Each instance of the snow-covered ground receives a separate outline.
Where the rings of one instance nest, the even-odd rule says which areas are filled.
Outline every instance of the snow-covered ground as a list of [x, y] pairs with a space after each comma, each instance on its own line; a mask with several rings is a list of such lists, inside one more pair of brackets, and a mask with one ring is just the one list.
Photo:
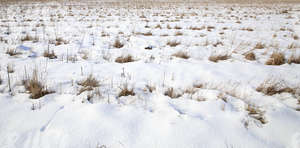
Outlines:
[[[0, 148], [7, 148], [140, 148], [255, 148], [300, 148], [300, 37], [300, 4], [267, 4], [263, 5], [247, 4], [179, 4], [159, 3], [146, 5], [130, 3], [105, 3], [90, 5], [75, 3], [64, 5], [57, 3], [15, 4], [1, 5], [0, 20]], [[35, 86], [32, 82], [37, 82]]]

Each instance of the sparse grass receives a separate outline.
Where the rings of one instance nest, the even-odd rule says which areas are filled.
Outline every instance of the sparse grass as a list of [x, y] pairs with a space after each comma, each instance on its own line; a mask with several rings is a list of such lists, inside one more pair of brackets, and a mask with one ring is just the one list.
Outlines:
[[170, 88], [168, 88], [167, 91], [164, 92], [164, 95], [167, 96], [168, 96], [173, 99], [176, 98], [178, 98], [182, 96], [183, 95], [175, 92], [173, 87]]
[[99, 82], [91, 73], [88, 77], [81, 81], [77, 82], [78, 86], [79, 85], [83, 87], [79, 90], [78, 95], [86, 91], [90, 91], [95, 90], [93, 89], [100, 86], [100, 83]]
[[281, 65], [285, 63], [285, 58], [283, 53], [279, 52], [273, 52], [269, 59], [267, 60], [265, 64], [268, 65]]
[[53, 50], [50, 52], [49, 50], [45, 50], [43, 54], [43, 56], [48, 58], [51, 59], [56, 59], [57, 57]]
[[254, 61], [256, 58], [255, 54], [252, 52], [248, 52], [250, 53], [245, 54], [245, 57], [247, 60]]
[[13, 56], [17, 55], [22, 54], [21, 52], [17, 52], [17, 50], [12, 48], [6, 50], [6, 54], [11, 55], [9, 56]]
[[178, 58], [187, 59], [191, 58], [190, 57], [187, 53], [188, 52], [179, 51], [171, 55], [176, 57]]
[[150, 32], [143, 33], [144, 36], [152, 36], [152, 32], [148, 31]]
[[30, 41], [34, 40], [34, 38], [28, 34], [24, 37], [22, 38], [21, 39], [22, 42], [26, 41]]
[[188, 29], [193, 30], [201, 30], [205, 29], [205, 26], [199, 27], [194, 27], [192, 26]]
[[99, 87], [100, 85], [98, 80], [91, 74], [87, 77], [87, 78], [77, 83], [77, 84], [82, 86], [85, 87]]
[[46, 86], [45, 82], [41, 81], [38, 75], [38, 74], [37, 70], [34, 70], [31, 77], [27, 76], [25, 78], [23, 81], [23, 84], [25, 88], [30, 94], [30, 98], [35, 99], [37, 99], [44, 96], [48, 94], [54, 93], [54, 91], [48, 90], [47, 86]]
[[178, 30], [183, 28], [181, 27], [176, 25], [174, 28], [175, 29], [177, 29]]
[[209, 57], [209, 60], [213, 62], [217, 62], [221, 60], [226, 60], [230, 58], [231, 56], [227, 54], [223, 55], [213, 55]]
[[181, 44], [179, 43], [181, 42], [175, 41], [168, 41], [167, 44], [168, 45], [171, 47], [175, 47]]
[[134, 62], [135, 61], [133, 57], [130, 55], [126, 55], [128, 56], [121, 56], [117, 58], [116, 58], [115, 62], [119, 63], [123, 63]]
[[293, 55], [288, 59], [288, 64], [295, 63], [296, 64], [300, 64], [300, 56], [297, 57]]
[[7, 67], [7, 72], [10, 73], [14, 73], [15, 72], [14, 67], [14, 65], [12, 64], [8, 64]]
[[257, 107], [249, 105], [248, 105], [246, 109], [247, 112], [248, 110], [248, 115], [253, 118], [260, 122], [262, 124], [266, 124], [267, 122], [266, 118], [264, 116], [264, 112]]
[[289, 93], [294, 95], [296, 92], [296, 90], [290, 87], [286, 86], [286, 84], [282, 81], [277, 81], [273, 79], [267, 79], [256, 88], [256, 91], [260, 92], [266, 95], [271, 96], [276, 94], [285, 93]]
[[264, 49], [265, 47], [265, 45], [261, 43], [257, 43], [254, 48], [257, 49]]
[[132, 89], [134, 88], [129, 89], [128, 84], [126, 83], [120, 88], [121, 90], [118, 95], [118, 97], [125, 96], [134, 96], [135, 94], [134, 90]]
[[55, 41], [55, 46], [62, 45], [63, 44], [67, 44], [68, 42], [62, 38], [60, 37], [58, 38], [56, 38]]
[[183, 34], [183, 33], [178, 31], [178, 32], [175, 33], [175, 36], [182, 36]]
[[118, 48], [122, 48], [124, 46], [123, 42], [122, 44], [118, 38], [114, 41], [113, 47]]

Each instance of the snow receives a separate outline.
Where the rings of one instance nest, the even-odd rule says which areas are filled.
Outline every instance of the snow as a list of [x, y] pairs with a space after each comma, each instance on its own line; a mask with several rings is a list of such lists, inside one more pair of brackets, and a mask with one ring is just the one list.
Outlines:
[[[201, 147], [234, 148], [300, 148], [300, 65], [296, 63], [277, 65], [266, 65], [265, 63], [273, 52], [282, 52], [287, 60], [292, 56], [300, 56], [298, 41], [294, 36], [299, 34], [299, 4], [234, 5], [230, 4], [214, 4], [210, 5], [192, 4], [179, 4], [170, 9], [167, 5], [154, 5], [151, 9], [101, 3], [94, 5], [62, 5], [58, 3], [39, 3], [23, 5], [15, 3], [0, 8], [0, 81], [0, 88], [0, 148], [80, 148], [84, 147], [95, 148], [132, 148], [149, 147], [197, 148]], [[32, 73], [34, 69], [38, 70], [39, 76], [48, 89], [56, 92], [32, 100], [29, 93], [23, 85], [22, 80]], [[268, 95], [258, 91], [257, 88], [268, 80], [293, 89], [295, 93], [285, 92]], [[99, 82], [99, 87], [79, 93], [82, 88], [78, 83], [92, 74]], [[119, 96], [119, 91], [126, 85], [135, 92], [134, 96]], [[213, 62], [209, 60], [210, 55], [230, 54], [229, 59]], [[116, 63], [115, 58], [132, 54], [134, 61], [126, 63]], [[8, 89], [7, 65], [13, 66], [14, 72], [9, 73], [12, 92]], [[56, 54], [58, 58], [50, 59], [42, 56], [48, 49]], [[190, 55], [188, 59], [171, 56], [179, 51], [183, 51]], [[252, 51], [257, 56], [253, 62], [244, 58], [244, 54]], [[164, 94], [171, 89], [180, 96], [172, 98]], [[117, 38], [125, 45], [121, 48], [115, 48], [113, 44]], [[20, 54], [12, 56], [6, 53], [7, 49], [16, 49]], [[167, 41], [179, 41], [179, 45], [175, 47], [168, 46]], [[264, 49], [255, 49], [257, 42], [265, 45]], [[29, 41], [20, 41], [27, 35], [34, 37]], [[101, 96], [94, 95], [90, 100], [87, 98], [98, 90]], [[55, 45], [58, 37], [64, 39], [60, 45]], [[203, 27], [204, 29], [194, 30], [189, 27]], [[153, 35], [147, 36], [142, 34], [150, 31]], [[183, 36], [176, 36], [175, 32], [182, 32]], [[249, 27], [254, 31], [248, 31], [244, 29]], [[258, 113], [251, 113], [251, 107]], [[289, 13], [279, 13], [286, 9]], [[207, 26], [214, 26], [210, 31]], [[161, 25], [161, 29], [157, 28], [157, 24]], [[174, 29], [175, 25], [182, 29]], [[78, 59], [73, 61], [70, 57]], [[39, 41], [34, 41], [37, 36]], [[168, 29], [168, 25], [173, 29]]]

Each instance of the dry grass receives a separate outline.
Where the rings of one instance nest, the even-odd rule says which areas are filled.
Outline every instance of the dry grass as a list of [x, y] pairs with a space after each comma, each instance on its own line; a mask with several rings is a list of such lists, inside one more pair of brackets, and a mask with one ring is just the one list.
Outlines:
[[118, 97], [125, 96], [134, 96], [135, 94], [134, 90], [132, 89], [134, 88], [129, 89], [128, 86], [128, 85], [126, 82], [121, 88], [121, 90], [118, 95]]
[[85, 87], [99, 87], [100, 85], [98, 80], [91, 74], [87, 77], [87, 78], [77, 83], [77, 84], [82, 86]]
[[167, 96], [168, 96], [173, 99], [176, 98], [178, 98], [182, 96], [182, 94], [176, 93], [172, 87], [170, 88], [168, 88], [167, 91], [165, 91], [164, 95]]
[[257, 43], [254, 48], [257, 49], [264, 49], [265, 47], [265, 45], [261, 43]]
[[278, 81], [270, 79], [267, 79], [256, 88], [256, 91], [260, 92], [266, 95], [271, 96], [276, 94], [285, 93], [289, 93], [294, 95], [296, 92], [296, 90], [287, 86], [286, 85], [283, 81]]
[[250, 53], [245, 54], [245, 57], [247, 60], [254, 61], [256, 58], [255, 54], [252, 52], [248, 52]]
[[175, 36], [182, 36], [183, 34], [183, 33], [178, 31], [178, 32], [175, 33]]
[[174, 28], [175, 29], [177, 29], [178, 30], [183, 28], [181, 27], [176, 25]]
[[288, 64], [295, 63], [296, 64], [300, 64], [300, 56], [297, 57], [293, 55], [288, 59]]
[[14, 73], [15, 72], [14, 67], [14, 65], [12, 64], [7, 64], [7, 68], [6, 66], [7, 70], [7, 72], [10, 73]]
[[150, 32], [143, 33], [144, 36], [152, 36], [152, 32], [148, 31]]
[[128, 56], [121, 56], [117, 58], [116, 58], [115, 62], [119, 63], [123, 63], [134, 62], [135, 61], [133, 57], [130, 55], [126, 55]]
[[12, 48], [11, 49], [7, 49], [6, 51], [6, 55], [7, 53], [8, 55], [13, 56], [17, 55], [22, 54], [21, 52], [17, 52], [17, 50]]
[[48, 90], [46, 85], [45, 82], [41, 81], [39, 77], [38, 78], [38, 74], [37, 70], [34, 70], [31, 77], [25, 76], [27, 77], [23, 80], [23, 84], [26, 90], [31, 94], [30, 97], [30, 98], [35, 99], [37, 99], [51, 93], [54, 93], [54, 91]]
[[285, 58], [283, 53], [279, 52], [273, 52], [269, 59], [267, 60], [265, 64], [268, 65], [281, 65], [285, 63]]
[[264, 112], [257, 107], [256, 107], [249, 105], [248, 105], [246, 109], [247, 112], [248, 110], [248, 115], [253, 118], [260, 122], [262, 124], [266, 124], [267, 122], [267, 121], [264, 116]]
[[178, 58], [187, 59], [191, 58], [190, 57], [187, 52], [179, 51], [175, 53], [171, 56], [174, 56]]
[[57, 57], [53, 50], [50, 52], [49, 50], [45, 50], [43, 54], [43, 56], [48, 58], [51, 59], [56, 59]]
[[82, 92], [89, 91], [95, 90], [93, 89], [100, 86], [100, 83], [99, 82], [91, 73], [88, 77], [83, 80], [79, 82], [76, 83], [79, 85], [83, 87], [79, 90], [79, 91], [78, 95], [82, 93]]
[[209, 57], [209, 60], [213, 62], [217, 62], [221, 60], [226, 60], [230, 58], [231, 56], [227, 54], [223, 55], [213, 55]]
[[25, 37], [21, 38], [21, 39], [22, 42], [27, 41], [31, 41], [35, 39], [31, 36], [27, 34]]
[[179, 43], [181, 42], [175, 41], [168, 41], [167, 44], [168, 45], [171, 47], [175, 47], [181, 44]]
[[122, 48], [124, 46], [123, 42], [122, 44], [118, 38], [114, 41], [113, 47], [118, 48]]
[[192, 26], [188, 29], [193, 30], [201, 30], [205, 29], [205, 26], [199, 27], [194, 27]]

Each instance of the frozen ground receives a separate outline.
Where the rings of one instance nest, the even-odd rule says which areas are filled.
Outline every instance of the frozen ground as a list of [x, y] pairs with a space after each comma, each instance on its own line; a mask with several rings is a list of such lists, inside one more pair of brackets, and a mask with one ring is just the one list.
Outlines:
[[171, 4], [165, 3], [140, 5], [121, 3], [108, 3], [89, 5], [78, 3], [63, 5], [56, 3], [18, 4], [1, 5], [0, 20], [0, 148], [100, 148], [139, 148], [143, 147], [180, 148], [300, 148], [300, 37], [300, 4], [268, 4], [264, 5], [246, 4]]

